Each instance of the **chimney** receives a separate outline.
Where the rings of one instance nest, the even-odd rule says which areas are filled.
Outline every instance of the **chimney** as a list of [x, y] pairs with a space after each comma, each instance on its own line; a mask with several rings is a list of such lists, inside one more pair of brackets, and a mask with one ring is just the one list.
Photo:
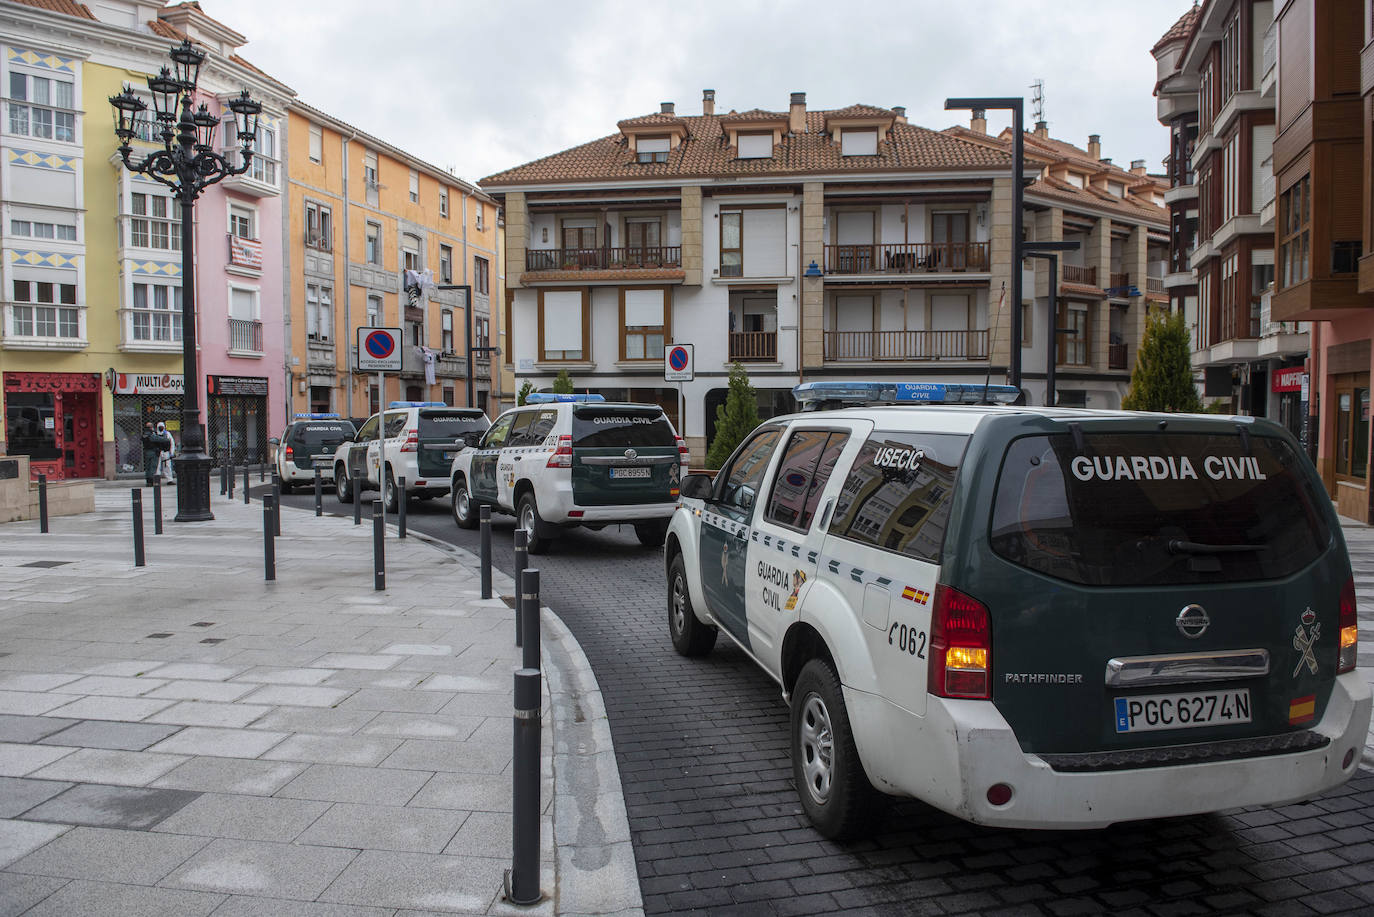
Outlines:
[[714, 115], [715, 105], [715, 90], [711, 89], [704, 89], [703, 94], [702, 105], [703, 115]]
[[1099, 158], [1099, 164], [1109, 167], [1112, 165], [1112, 159], [1109, 157]]
[[790, 133], [799, 134], [806, 131], [806, 92], [793, 92], [790, 97], [789, 124], [788, 128]]
[[661, 102], [661, 114], [670, 115], [675, 115], [675, 102]]
[[894, 120], [898, 123], [904, 124], [908, 123], [906, 115], [906, 108], [903, 106], [893, 106]]
[[1143, 175], [1147, 174], [1146, 165], [1146, 161], [1143, 159], [1140, 159], [1131, 161], [1130, 172], [1137, 175]]
[[1036, 122], [1033, 133], [1034, 136], [1041, 139], [1048, 139], [1048, 123], [1042, 120]]
[[1090, 134], [1088, 138], [1087, 152], [1090, 159], [1096, 160], [1100, 160], [1101, 156], [1100, 134]]
[[975, 133], [986, 135], [987, 131], [987, 123], [984, 109], [973, 109], [970, 122], [970, 129]]

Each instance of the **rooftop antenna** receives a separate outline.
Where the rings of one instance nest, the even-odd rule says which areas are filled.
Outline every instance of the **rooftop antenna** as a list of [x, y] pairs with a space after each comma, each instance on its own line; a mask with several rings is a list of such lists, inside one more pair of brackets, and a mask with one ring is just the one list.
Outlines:
[[1036, 78], [1030, 86], [1033, 91], [1032, 99], [1033, 109], [1033, 123], [1044, 121], [1044, 82], [1043, 78]]

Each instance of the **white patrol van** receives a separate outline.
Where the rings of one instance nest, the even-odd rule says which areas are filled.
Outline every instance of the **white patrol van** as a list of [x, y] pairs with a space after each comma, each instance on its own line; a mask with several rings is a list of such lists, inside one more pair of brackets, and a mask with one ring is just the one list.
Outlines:
[[607, 403], [602, 395], [531, 393], [524, 405], [501, 414], [475, 447], [463, 450], [453, 462], [450, 474], [453, 516], [458, 527], [475, 528], [481, 504], [517, 516], [519, 526], [529, 532], [528, 547], [531, 554], [543, 553], [560, 530], [580, 526], [596, 529], [615, 523], [632, 523], [638, 540], [647, 547], [661, 547], [677, 501], [680, 479], [687, 469], [688, 449], [658, 404]]
[[488, 428], [489, 420], [481, 409], [446, 406], [443, 402], [392, 401], [384, 412], [372, 415], [350, 440], [340, 445], [334, 454], [333, 463], [337, 497], [341, 503], [351, 503], [360, 496], [354, 493], [354, 475], [358, 475], [361, 490], [382, 490], [386, 513], [398, 512], [400, 498], [398, 480], [405, 479], [405, 498], [428, 499], [448, 492], [447, 471], [452, 460], [465, 445]]
[[862, 831], [878, 790], [923, 801], [978, 824], [1032, 828], [1079, 828], [1309, 798], [1352, 777], [1371, 722], [1370, 688], [1355, 671], [1358, 641], [1354, 583], [1338, 520], [1318, 476], [1287, 430], [1257, 418], [1016, 407], [1011, 386], [810, 382], [795, 389], [803, 406], [840, 408], [776, 418], [757, 427], [715, 477], [686, 476], [665, 549], [670, 637], [684, 656], [709, 652], [721, 630], [781, 684], [789, 705], [794, 780], [804, 809], [822, 834], [838, 838]]

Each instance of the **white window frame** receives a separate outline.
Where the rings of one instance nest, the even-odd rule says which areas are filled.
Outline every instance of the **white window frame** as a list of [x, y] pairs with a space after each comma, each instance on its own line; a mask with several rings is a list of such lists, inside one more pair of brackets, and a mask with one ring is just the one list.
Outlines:
[[[126, 247], [157, 252], [181, 252], [181, 230], [180, 203], [174, 194], [159, 184], [124, 181], [120, 192], [121, 228], [121, 242]], [[167, 237], [167, 246], [153, 245], [155, 224], [163, 224]], [[157, 198], [166, 201], [165, 216], [154, 216], [155, 207], [153, 203]], [[145, 214], [134, 213], [135, 195], [145, 198]], [[145, 224], [142, 234], [147, 243], [141, 244], [136, 240], [136, 230], [139, 223]]]
[[[5, 338], [42, 345], [84, 345], [86, 341], [86, 309], [82, 297], [81, 285], [75, 282], [69, 283], [61, 279], [45, 280], [32, 276], [7, 278], [3, 298], [7, 301], [4, 310]], [[53, 334], [38, 334], [39, 310], [51, 311]], [[37, 289], [35, 284], [50, 283], [54, 287], [52, 303], [37, 300]], [[76, 323], [76, 335], [61, 334], [63, 312], [70, 312]], [[18, 300], [14, 286], [16, 280], [30, 284], [29, 293], [32, 299]], [[61, 303], [61, 286], [73, 286], [74, 303]], [[20, 331], [20, 313], [27, 313], [27, 330]]]
[[[233, 236], [250, 241], [260, 241], [257, 234], [258, 224], [258, 209], [234, 201], [227, 208], [228, 233]], [[247, 221], [248, 236], [241, 235], [237, 230], [235, 225], [238, 220], [245, 217]]]
[[439, 210], [441, 218], [449, 219], [450, 213], [450, 192], [448, 187], [441, 186], [439, 192]]
[[412, 203], [418, 203], [419, 199], [419, 175], [416, 169], [410, 169], [409, 174], [409, 198]]
[[[126, 342], [133, 345], [155, 347], [179, 347], [182, 342], [182, 290], [180, 282], [164, 282], [156, 278], [139, 275], [130, 279], [126, 289], [128, 318], [125, 324]], [[155, 330], [159, 318], [166, 318], [167, 337], [158, 337]], [[147, 316], [148, 335], [140, 337], [138, 331], [139, 316]], [[162, 298], [165, 305], [159, 308], [157, 290], [164, 291]], [[139, 305], [138, 288], [142, 288], [144, 292], [143, 304]]]
[[[10, 60], [7, 76], [3, 87], [5, 106], [3, 130], [6, 135], [77, 145], [82, 142], [80, 130], [80, 110], [75, 107], [79, 98], [80, 88], [75, 74], [69, 74], [17, 65]], [[72, 106], [57, 105], [57, 93], [52, 84], [70, 86]], [[42, 102], [33, 99], [35, 79], [47, 81], [47, 100]], [[35, 111], [47, 114], [48, 134], [34, 133], [34, 126], [37, 122], [34, 116]], [[12, 96], [15, 77], [24, 77], [25, 97], [19, 100]], [[59, 132], [66, 133], [66, 125], [58, 127], [66, 119], [70, 119], [70, 137], [59, 136]], [[20, 110], [24, 112], [22, 132], [14, 129], [18, 123], [17, 116]]]
[[766, 132], [742, 132], [738, 134], [737, 159], [773, 158], [773, 136], [772, 131]]
[[[400, 259], [402, 270], [411, 269], [419, 271], [424, 270], [424, 242], [418, 235], [408, 232], [401, 232], [399, 241], [400, 249]], [[407, 264], [407, 254], [415, 254], [414, 264]], [[410, 238], [415, 240], [415, 245], [413, 250], [407, 247], [407, 242]]]
[[322, 125], [310, 124], [308, 129], [309, 133], [309, 139], [308, 154], [310, 161], [317, 163], [322, 163], [323, 159], [323, 130]]
[[328, 284], [318, 283], [306, 283], [306, 340], [324, 343], [332, 342], [333, 314], [332, 287]]

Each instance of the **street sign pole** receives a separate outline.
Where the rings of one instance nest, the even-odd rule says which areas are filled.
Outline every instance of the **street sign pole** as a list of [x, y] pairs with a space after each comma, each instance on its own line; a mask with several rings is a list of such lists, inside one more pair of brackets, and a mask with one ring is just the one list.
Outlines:
[[685, 382], [694, 380], [694, 345], [686, 343], [674, 343], [665, 348], [664, 369], [664, 380], [678, 382], [679, 404], [679, 432], [685, 442], [687, 437], [686, 422], [687, 403], [685, 393]]

